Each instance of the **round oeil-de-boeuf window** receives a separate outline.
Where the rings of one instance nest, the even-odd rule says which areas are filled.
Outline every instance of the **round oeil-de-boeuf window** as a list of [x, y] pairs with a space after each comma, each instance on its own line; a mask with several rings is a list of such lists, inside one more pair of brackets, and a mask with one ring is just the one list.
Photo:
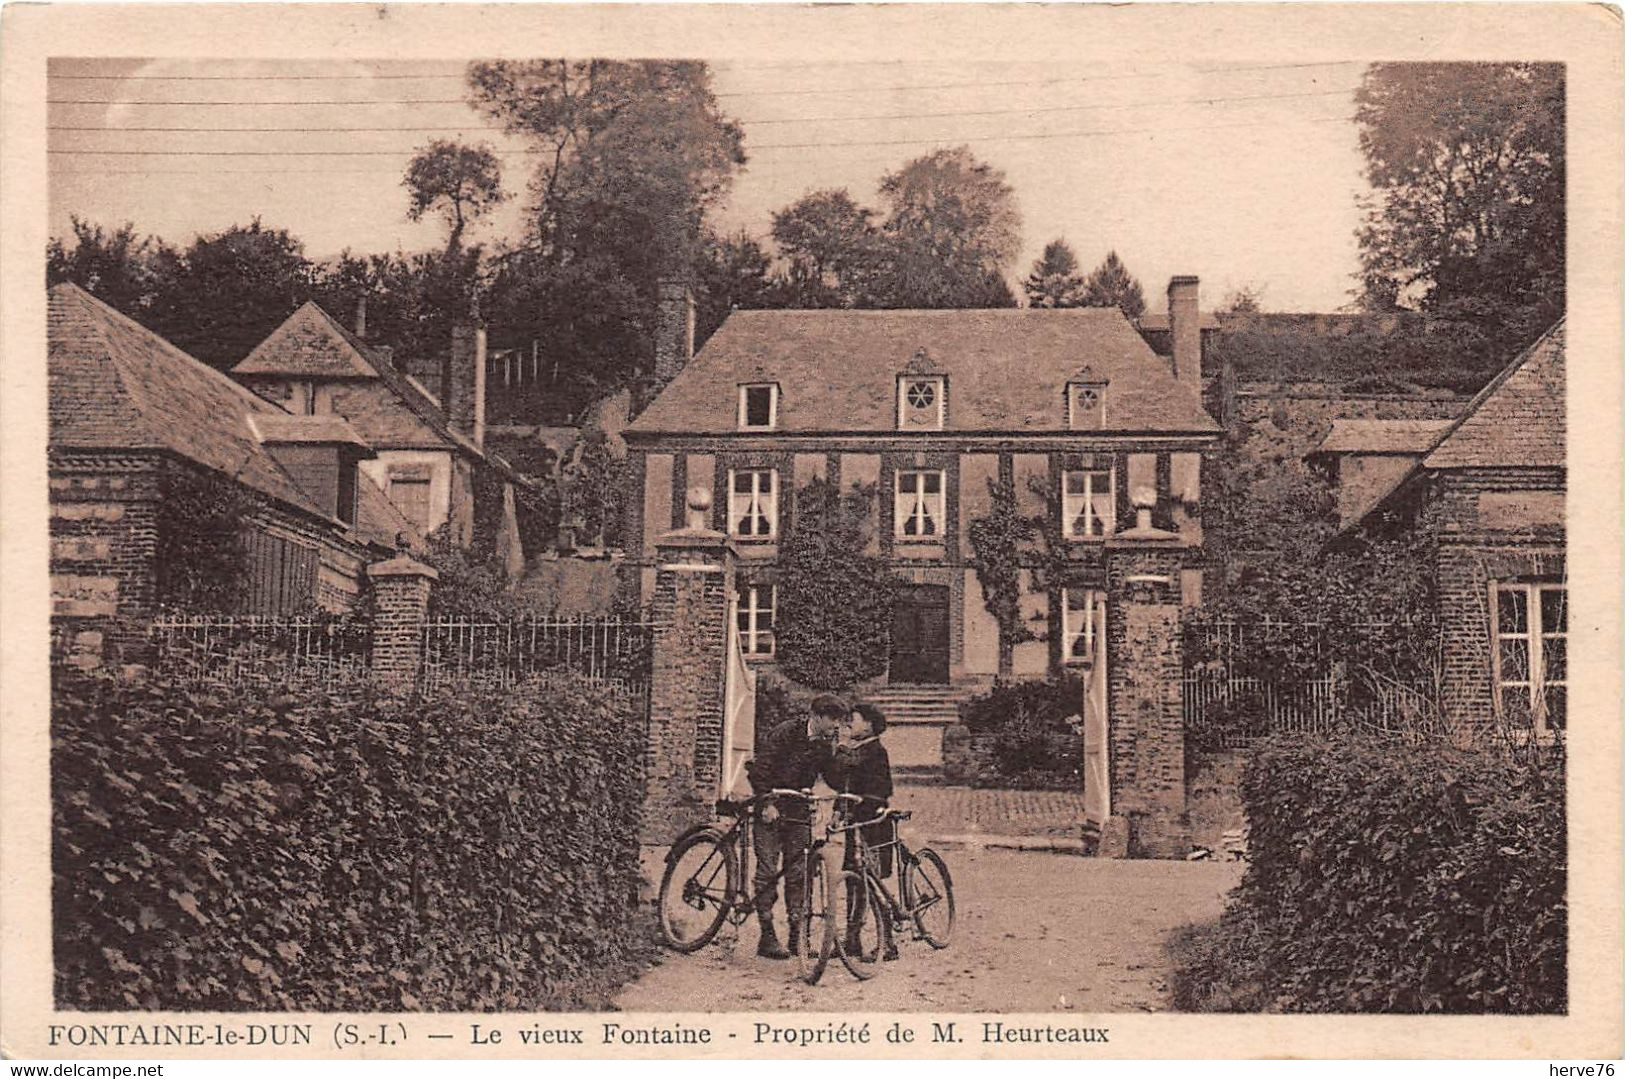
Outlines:
[[910, 384], [908, 388], [906, 398], [910, 407], [916, 409], [923, 409], [931, 407], [935, 403], [936, 395], [936, 388], [931, 382], [923, 381], [918, 381]]

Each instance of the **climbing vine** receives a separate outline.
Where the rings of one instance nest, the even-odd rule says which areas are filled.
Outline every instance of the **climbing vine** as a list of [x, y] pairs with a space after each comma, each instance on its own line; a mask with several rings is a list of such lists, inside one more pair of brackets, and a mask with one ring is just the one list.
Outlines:
[[1021, 615], [1021, 573], [1024, 566], [1024, 549], [1038, 532], [1034, 519], [1019, 513], [1014, 482], [1002, 479], [989, 479], [988, 484], [991, 504], [989, 513], [970, 520], [967, 533], [973, 552], [974, 564], [986, 607], [998, 626], [998, 663], [1001, 676], [1007, 676], [1013, 668], [1013, 652], [1016, 645], [1035, 638]]
[[161, 480], [156, 547], [157, 595], [161, 604], [185, 610], [230, 611], [240, 603], [249, 571], [249, 557], [245, 537], [245, 519], [254, 504], [238, 485], [222, 477], [188, 468], [174, 467], [166, 469]]
[[818, 689], [848, 689], [855, 683], [884, 673], [888, 663], [894, 583], [883, 561], [866, 553], [874, 487], [857, 485], [845, 492], [821, 478], [802, 486], [796, 493], [795, 516], [781, 547], [778, 583], [778, 661], [784, 673], [803, 685]]

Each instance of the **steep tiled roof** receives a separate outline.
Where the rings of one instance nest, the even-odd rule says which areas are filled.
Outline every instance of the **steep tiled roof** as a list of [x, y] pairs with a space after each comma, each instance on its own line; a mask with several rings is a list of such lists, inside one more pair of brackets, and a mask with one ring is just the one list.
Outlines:
[[1215, 433], [1219, 428], [1203, 409], [1197, 392], [1174, 379], [1168, 362], [1156, 356], [1117, 309], [992, 309], [929, 311], [742, 311], [733, 313], [702, 350], [629, 428], [627, 432], [720, 433], [736, 431], [737, 385], [746, 382], [776, 381], [781, 386], [777, 430], [790, 433], [896, 431], [896, 376], [924, 349], [927, 364], [947, 377], [946, 432], [1031, 432], [1066, 431], [1065, 385], [1087, 366], [1093, 378], [1108, 378], [1105, 413], [1107, 431]]
[[1422, 462], [1429, 469], [1519, 466], [1562, 467], [1565, 463], [1565, 322], [1560, 320], [1478, 394], [1459, 420], [1448, 428]]
[[320, 513], [256, 436], [249, 417], [280, 415], [281, 411], [95, 298], [73, 283], [62, 283], [50, 289], [48, 319], [49, 443], [52, 447], [92, 449], [155, 449], [172, 451], [228, 475], [276, 499], [312, 513]]
[[[1156, 333], [1167, 333], [1170, 329], [1169, 313], [1165, 310], [1157, 312], [1147, 312], [1135, 319], [1135, 325], [1142, 331]], [[1199, 328], [1205, 330], [1214, 330], [1220, 328], [1221, 323], [1218, 315], [1211, 311], [1201, 311], [1199, 315]]]
[[280, 415], [272, 413], [256, 413], [252, 418], [252, 423], [262, 442], [273, 443], [330, 444], [347, 444], [370, 448], [343, 417], [335, 415]]
[[384, 349], [366, 344], [314, 302], [305, 302], [233, 369], [232, 374], [243, 379], [257, 377], [367, 379], [381, 382], [399, 403], [377, 402], [370, 406], [352, 397], [344, 415], [371, 445], [383, 447], [448, 445], [476, 457], [484, 456], [468, 437], [448, 427], [439, 405], [411, 378], [394, 366]]
[[1428, 450], [1451, 421], [1444, 420], [1414, 419], [1335, 419], [1326, 438], [1311, 452], [1320, 453], [1392, 454], [1418, 455]]
[[307, 301], [232, 369], [233, 375], [270, 374], [303, 377], [374, 377], [376, 372], [369, 356], [364, 358], [361, 350], [352, 345], [349, 335], [314, 301]]
[[[62, 449], [166, 450], [232, 476], [240, 482], [294, 508], [332, 521], [297, 485], [263, 443], [293, 439], [364, 444], [342, 418], [293, 416], [259, 397], [69, 282], [50, 289], [48, 318], [49, 444]], [[400, 532], [417, 539], [417, 532], [367, 476], [358, 474], [358, 512], [354, 531], [360, 539], [393, 547]]]

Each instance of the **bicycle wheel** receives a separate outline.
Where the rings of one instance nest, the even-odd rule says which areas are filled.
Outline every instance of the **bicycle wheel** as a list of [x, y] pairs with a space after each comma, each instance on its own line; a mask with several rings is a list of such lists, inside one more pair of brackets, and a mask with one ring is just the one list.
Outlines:
[[679, 952], [690, 953], [702, 948], [715, 937], [735, 900], [734, 882], [737, 878], [735, 852], [718, 831], [704, 831], [687, 836], [670, 852], [660, 887], [658, 905], [660, 931], [666, 945]]
[[917, 851], [907, 864], [906, 896], [910, 914], [919, 936], [938, 949], [947, 947], [955, 919], [955, 907], [950, 874], [942, 858], [929, 848]]
[[822, 857], [815, 855], [808, 859], [800, 932], [790, 934], [797, 944], [793, 950], [799, 974], [808, 984], [816, 984], [823, 974], [834, 951], [835, 922], [833, 918], [836, 906], [833, 894], [837, 875], [826, 870]]
[[833, 921], [836, 932], [831, 934], [830, 945], [848, 972], [857, 980], [867, 980], [875, 975], [878, 963], [887, 943], [888, 933], [885, 923], [883, 901], [876, 892], [875, 884], [864, 874], [849, 870], [841, 873], [834, 889], [834, 897], [837, 907]]

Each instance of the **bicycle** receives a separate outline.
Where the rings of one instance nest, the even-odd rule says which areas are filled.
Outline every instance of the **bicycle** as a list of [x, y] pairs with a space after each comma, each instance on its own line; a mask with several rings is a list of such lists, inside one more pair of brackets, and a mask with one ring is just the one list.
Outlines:
[[[755, 910], [757, 900], [777, 887], [789, 867], [786, 862], [760, 890], [749, 887], [753, 828], [757, 826], [761, 809], [778, 795], [803, 799], [811, 806], [836, 800], [839, 796], [814, 794], [808, 790], [777, 789], [744, 800], [720, 799], [716, 804], [717, 816], [734, 818], [725, 831], [715, 823], [696, 826], [679, 835], [668, 853], [658, 898], [659, 926], [666, 945], [683, 954], [695, 952], [713, 940], [726, 920], [741, 926]], [[828, 822], [821, 835], [812, 835], [803, 857], [805, 888], [800, 912], [791, 912], [791, 937], [800, 939], [794, 954], [799, 975], [810, 984], [816, 984], [832, 958], [839, 956], [848, 970], [861, 980], [873, 975], [844, 954], [836, 937], [837, 926], [845, 927], [847, 873], [825, 868], [834, 821]], [[812, 829], [813, 821], [791, 818], [793, 823], [806, 823]]]
[[[911, 926], [913, 939], [923, 940], [938, 950], [948, 947], [955, 920], [955, 908], [950, 871], [941, 856], [929, 847], [912, 850], [903, 842], [897, 825], [913, 816], [910, 811], [888, 808], [869, 821], [850, 821], [832, 826], [831, 833], [844, 835], [846, 843], [855, 848], [857, 868], [842, 875], [859, 879], [852, 902], [863, 902], [876, 912], [880, 931], [871, 936], [866, 926], [860, 932], [856, 960], [872, 965], [883, 951], [891, 952], [897, 934]], [[879, 875], [879, 853], [889, 847], [894, 849], [898, 892], [894, 896]], [[888, 822], [890, 838], [884, 843], [870, 844], [863, 829]], [[838, 801], [860, 802], [854, 795], [840, 795]]]

